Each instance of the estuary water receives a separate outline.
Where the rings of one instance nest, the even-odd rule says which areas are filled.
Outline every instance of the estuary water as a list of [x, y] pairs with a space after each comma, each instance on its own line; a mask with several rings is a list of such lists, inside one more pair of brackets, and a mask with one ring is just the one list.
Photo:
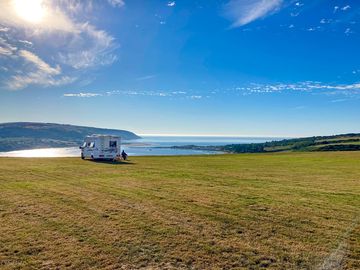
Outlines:
[[[150, 156], [187, 155], [201, 155], [218, 154], [222, 152], [199, 150], [178, 149], [166, 148], [173, 146], [195, 145], [202, 146], [215, 146], [231, 144], [250, 143], [258, 143], [282, 139], [283, 138], [261, 137], [229, 137], [207, 136], [142, 136], [142, 138], [137, 140], [123, 141], [121, 148], [130, 156]], [[0, 152], [0, 157], [80, 157], [80, 149], [76, 147], [67, 147], [65, 148], [55, 148], [35, 149], [6, 152]]]

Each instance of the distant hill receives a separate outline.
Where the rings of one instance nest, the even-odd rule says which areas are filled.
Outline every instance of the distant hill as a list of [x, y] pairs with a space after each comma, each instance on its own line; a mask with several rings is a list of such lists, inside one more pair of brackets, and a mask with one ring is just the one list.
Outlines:
[[0, 151], [8, 151], [28, 149], [52, 147], [65, 147], [78, 146], [83, 140], [85, 136], [95, 134], [104, 134], [121, 136], [123, 140], [131, 140], [141, 138], [130, 131], [122, 130], [98, 128], [92, 127], [69, 125], [49, 123], [21, 122], [15, 122], [13, 123], [4, 123], [0, 124]]
[[352, 133], [350, 134], [345, 134], [329, 136], [321, 136], [291, 139], [287, 139], [262, 143], [242, 144], [235, 144], [220, 146], [198, 146], [194, 145], [182, 146], [175, 146], [172, 148], [181, 149], [206, 150], [211, 151], [220, 151], [232, 153], [255, 153], [278, 152], [303, 151], [360, 151], [360, 133]]

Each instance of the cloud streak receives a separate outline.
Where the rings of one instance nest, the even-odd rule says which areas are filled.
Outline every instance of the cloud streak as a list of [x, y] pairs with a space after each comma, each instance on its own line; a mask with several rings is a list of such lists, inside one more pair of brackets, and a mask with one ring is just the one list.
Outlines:
[[[88, 92], [72, 93], [63, 94], [64, 97], [93, 97], [121, 95], [122, 96], [134, 96], [155, 97], [181, 99], [202, 100], [200, 99], [209, 98], [227, 95], [244, 96], [255, 94], [266, 94], [290, 92], [295, 92], [313, 94], [319, 94], [331, 96], [345, 96], [348, 98], [354, 97], [360, 95], [360, 83], [342, 84], [329, 84], [311, 81], [303, 81], [305, 82], [289, 83], [284, 83], [264, 84], [254, 83], [247, 85], [224, 89], [217, 89], [205, 91], [196, 91], [192, 90], [184, 91], [139, 90], [120, 90]], [[340, 100], [343, 101], [343, 97], [336, 100]]]
[[93, 97], [102, 96], [102, 94], [94, 93], [85, 93], [79, 92], [81, 93], [69, 93], [62, 95], [65, 97], [72, 97], [87, 98]]
[[136, 96], [151, 97], [168, 98], [187, 99], [198, 100], [204, 98], [204, 96], [198, 94], [194, 95], [193, 91], [191, 94], [185, 91], [171, 91], [151, 90], [147, 91], [137, 90], [112, 90], [114, 91], [91, 92], [69, 93], [64, 94], [63, 97], [77, 97], [81, 98], [96, 97], [102, 97], [119, 95], [120, 96]]
[[126, 3], [122, 0], [108, 0], [108, 2], [111, 6], [116, 7], [123, 7], [125, 4]]
[[64, 52], [59, 53], [58, 56], [59, 61], [64, 64], [72, 67], [76, 69], [84, 69], [99, 66], [109, 65], [116, 61], [117, 59], [116, 55], [112, 53], [117, 47], [115, 39], [104, 30], [99, 30], [94, 26], [88, 23], [86, 23], [77, 26], [79, 30], [80, 34], [70, 37], [69, 41], [75, 44], [68, 50]]
[[168, 7], [174, 7], [176, 4], [176, 2], [174, 1], [169, 1], [167, 4]]
[[15, 51], [16, 53], [17, 47], [12, 45], [4, 38], [3, 39], [0, 35], [0, 57], [1, 55], [6, 56], [10, 56], [14, 54]]
[[18, 90], [23, 88], [29, 85], [40, 85], [45, 87], [52, 86], [58, 86], [68, 84], [73, 82], [77, 79], [75, 77], [65, 76], [61, 76], [61, 70], [60, 66], [53, 67], [48, 64], [37, 55], [29, 51], [25, 50], [19, 50], [17, 56], [23, 59], [24, 65], [23, 69], [15, 74], [11, 76], [9, 80], [7, 80], [6, 85], [10, 90]]
[[156, 77], [156, 75], [149, 75], [141, 77], [140, 77], [135, 80], [140, 81], [152, 79]]
[[57, 75], [61, 73], [61, 71], [60, 66], [56, 66], [55, 68], [51, 67], [48, 63], [44, 62], [40, 57], [29, 51], [25, 50], [20, 50], [19, 52], [19, 56], [23, 57], [27, 62], [31, 63], [40, 71], [47, 74], [52, 75]]
[[356, 95], [360, 94], [360, 83], [342, 84], [327, 84], [319, 82], [305, 81], [306, 82], [301, 82], [286, 84], [288, 83], [268, 84], [252, 84], [248, 86], [237, 87], [232, 90], [241, 92], [245, 94], [278, 93], [289, 91], [298, 92], [318, 93], [322, 94], [343, 95]]
[[263, 18], [278, 11], [281, 7], [283, 2], [282, 0], [232, 0], [225, 5], [225, 14], [229, 19], [233, 21], [231, 27], [241, 27], [261, 18]]
[[63, 77], [56, 78], [45, 73], [41, 72], [37, 70], [38, 71], [27, 73], [28, 74], [16, 75], [11, 76], [10, 80], [6, 82], [6, 86], [11, 90], [18, 90], [26, 87], [29, 85], [39, 85], [45, 87], [53, 86], [57, 86], [69, 84], [75, 81], [76, 79], [75, 77], [65, 76], [61, 76]]

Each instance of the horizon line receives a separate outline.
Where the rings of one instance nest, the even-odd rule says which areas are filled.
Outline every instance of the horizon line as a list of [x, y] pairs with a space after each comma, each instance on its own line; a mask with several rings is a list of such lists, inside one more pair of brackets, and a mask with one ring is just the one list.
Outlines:
[[248, 137], [255, 138], [294, 138], [291, 136], [270, 136], [254, 135], [250, 135], [226, 134], [177, 134], [169, 133], [171, 134], [163, 133], [146, 133], [148, 134], [142, 133], [138, 133], [136, 132], [134, 133], [140, 136], [149, 136], [168, 137], [226, 137], [233, 138], [231, 137], [244, 138], [250, 138]]

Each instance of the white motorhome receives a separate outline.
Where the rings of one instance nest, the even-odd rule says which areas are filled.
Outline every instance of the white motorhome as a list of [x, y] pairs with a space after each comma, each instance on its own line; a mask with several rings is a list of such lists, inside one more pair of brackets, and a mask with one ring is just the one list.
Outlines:
[[86, 137], [82, 146], [80, 146], [81, 152], [81, 159], [95, 159], [112, 160], [120, 158], [121, 144], [121, 139], [119, 136], [105, 135], [92, 135]]

